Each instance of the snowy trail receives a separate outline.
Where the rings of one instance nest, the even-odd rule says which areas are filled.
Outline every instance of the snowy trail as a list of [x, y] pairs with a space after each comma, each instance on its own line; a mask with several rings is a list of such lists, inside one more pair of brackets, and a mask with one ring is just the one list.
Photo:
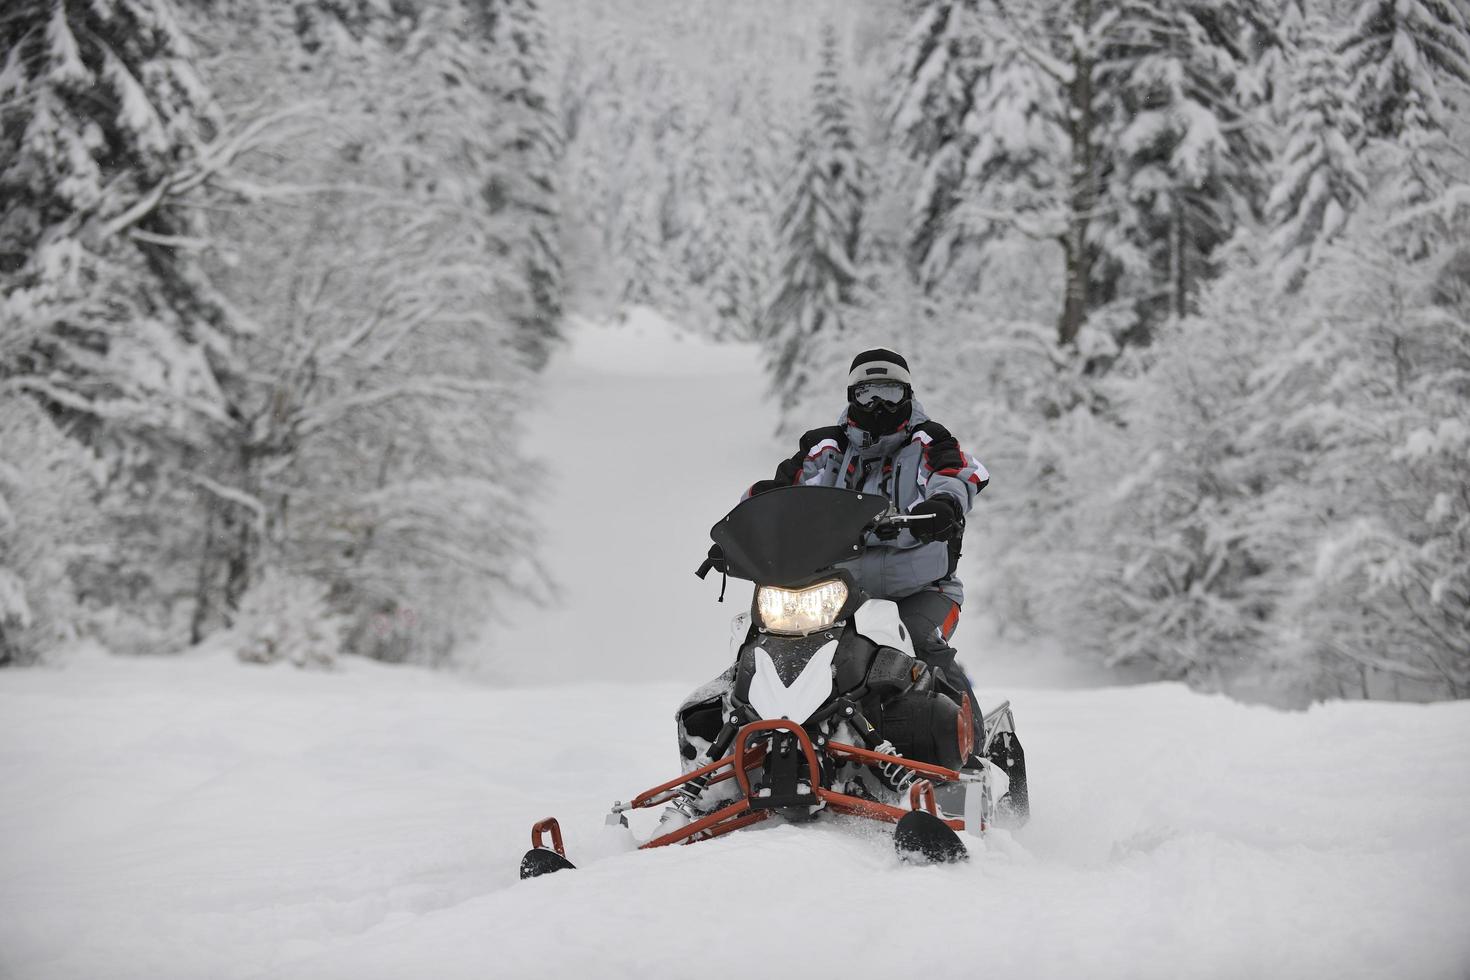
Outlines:
[[[1470, 768], [1465, 761], [1470, 705], [1334, 704], [1291, 715], [1196, 695], [1174, 685], [1079, 689], [983, 685], [1014, 700], [1031, 767], [1036, 816], [1025, 830], [974, 842], [968, 866], [901, 868], [883, 832], [836, 823], [760, 829], [695, 847], [616, 854], [601, 823], [607, 805], [674, 774], [669, 714], [681, 694], [722, 666], [727, 619], [749, 592], [720, 607], [691, 574], [706, 527], [773, 458], [749, 351], [676, 341], [647, 325], [641, 354], [589, 330], [550, 376], [558, 387], [535, 425], [543, 457], [559, 461], [546, 481], [547, 505], [563, 518], [545, 544], [565, 605], [531, 612], [493, 642], [530, 662], [491, 665], [521, 686], [492, 688], [441, 674], [350, 660], [334, 675], [245, 667], [216, 652], [151, 663], [81, 654], [60, 668], [0, 674], [0, 978], [405, 978], [865, 976], [1004, 977], [1465, 977], [1470, 971]], [[522, 883], [515, 875], [531, 821], [560, 816], [578, 872]], [[645, 479], [649, 459], [661, 473], [700, 467], [709, 479]], [[636, 554], [637, 576], [618, 576], [614, 558]], [[638, 684], [608, 684], [616, 667], [630, 669]], [[548, 681], [580, 673], [591, 681], [557, 687]], [[595, 500], [579, 499], [578, 487], [606, 485]], [[649, 626], [608, 634], [608, 621]]]
[[541, 387], [547, 399], [527, 424], [526, 444], [546, 478], [538, 482], [537, 507], [549, 520], [539, 551], [558, 583], [551, 609], [513, 608], [514, 625], [491, 636], [487, 672], [498, 678], [528, 683], [565, 683], [568, 678], [633, 681], [676, 680], [690, 687], [723, 670], [730, 609], [748, 603], [751, 587], [732, 582], [726, 604], [717, 604], [718, 577], [701, 582], [692, 573], [706, 555], [709, 527], [735, 504], [747, 484], [770, 473], [783, 454], [772, 434], [776, 420], [764, 403], [764, 377], [755, 348], [715, 344], [680, 334], [666, 322], [644, 311], [619, 327], [582, 326], [574, 345], [552, 364]]

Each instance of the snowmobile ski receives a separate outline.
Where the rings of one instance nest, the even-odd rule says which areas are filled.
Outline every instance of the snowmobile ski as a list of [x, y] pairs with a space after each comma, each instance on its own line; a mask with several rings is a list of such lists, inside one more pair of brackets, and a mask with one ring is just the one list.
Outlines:
[[[533, 847], [523, 856], [520, 866], [520, 878], [523, 880], [569, 869], [575, 869], [575, 865], [566, 858], [559, 825], [555, 818], [547, 818], [534, 825], [532, 831]], [[551, 835], [552, 847], [545, 846], [544, 836], [548, 831]]]
[[968, 859], [968, 851], [958, 835], [945, 821], [925, 810], [913, 810], [898, 821], [894, 834], [895, 848], [901, 860], [915, 864], [956, 863]]

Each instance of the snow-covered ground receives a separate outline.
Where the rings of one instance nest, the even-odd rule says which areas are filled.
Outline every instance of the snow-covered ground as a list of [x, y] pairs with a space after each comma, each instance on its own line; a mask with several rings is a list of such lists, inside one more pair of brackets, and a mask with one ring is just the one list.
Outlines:
[[[59, 666], [0, 675], [0, 978], [403, 978], [867, 976], [1002, 977], [1466, 977], [1470, 972], [1470, 705], [1331, 704], [1298, 714], [1253, 708], [1168, 685], [1086, 687], [1097, 677], [1027, 660], [978, 636], [967, 647], [983, 698], [1012, 697], [1030, 761], [1035, 818], [1024, 830], [974, 842], [967, 866], [901, 867], [882, 830], [835, 821], [762, 828], [693, 847], [622, 853], [601, 824], [607, 805], [674, 774], [670, 711], [685, 689], [721, 666], [728, 617], [749, 594], [734, 587], [724, 607], [689, 573], [701, 556], [705, 529], [776, 457], [752, 352], [676, 339], [655, 321], [641, 320], [641, 345], [588, 327], [548, 377], [550, 396], [533, 432], [549, 462], [545, 503], [556, 517], [545, 559], [564, 586], [553, 609], [527, 610], [479, 654], [510, 687], [349, 659], [335, 674], [242, 666], [215, 650], [166, 661], [129, 661], [83, 650]], [[533, 819], [560, 816], [578, 872], [520, 883], [515, 870]]]

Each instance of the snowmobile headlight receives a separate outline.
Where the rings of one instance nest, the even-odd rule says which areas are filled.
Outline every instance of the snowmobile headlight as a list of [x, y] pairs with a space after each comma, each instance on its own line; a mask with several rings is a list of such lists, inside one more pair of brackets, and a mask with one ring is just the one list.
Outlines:
[[758, 588], [756, 602], [761, 621], [769, 631], [783, 634], [804, 635], [832, 625], [848, 598], [848, 588], [841, 579], [832, 579], [801, 590], [790, 590], [767, 586]]

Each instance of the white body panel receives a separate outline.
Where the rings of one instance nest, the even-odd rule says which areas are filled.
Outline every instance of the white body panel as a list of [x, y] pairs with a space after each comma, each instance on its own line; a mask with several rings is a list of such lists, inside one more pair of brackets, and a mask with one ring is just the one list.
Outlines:
[[738, 613], [731, 621], [729, 640], [729, 658], [732, 662], [737, 659], [741, 649], [749, 632], [751, 615], [749, 611]]
[[761, 646], [754, 650], [755, 670], [749, 689], [749, 703], [759, 714], [762, 719], [772, 720], [785, 718], [802, 724], [829, 699], [832, 693], [832, 664], [838, 644], [836, 640], [831, 640], [817, 651], [789, 687], [783, 684], [770, 656]]
[[870, 599], [861, 606], [854, 615], [854, 627], [858, 633], [876, 644], [897, 649], [912, 657], [915, 655], [911, 637], [907, 628], [903, 625], [896, 602], [883, 599]]

